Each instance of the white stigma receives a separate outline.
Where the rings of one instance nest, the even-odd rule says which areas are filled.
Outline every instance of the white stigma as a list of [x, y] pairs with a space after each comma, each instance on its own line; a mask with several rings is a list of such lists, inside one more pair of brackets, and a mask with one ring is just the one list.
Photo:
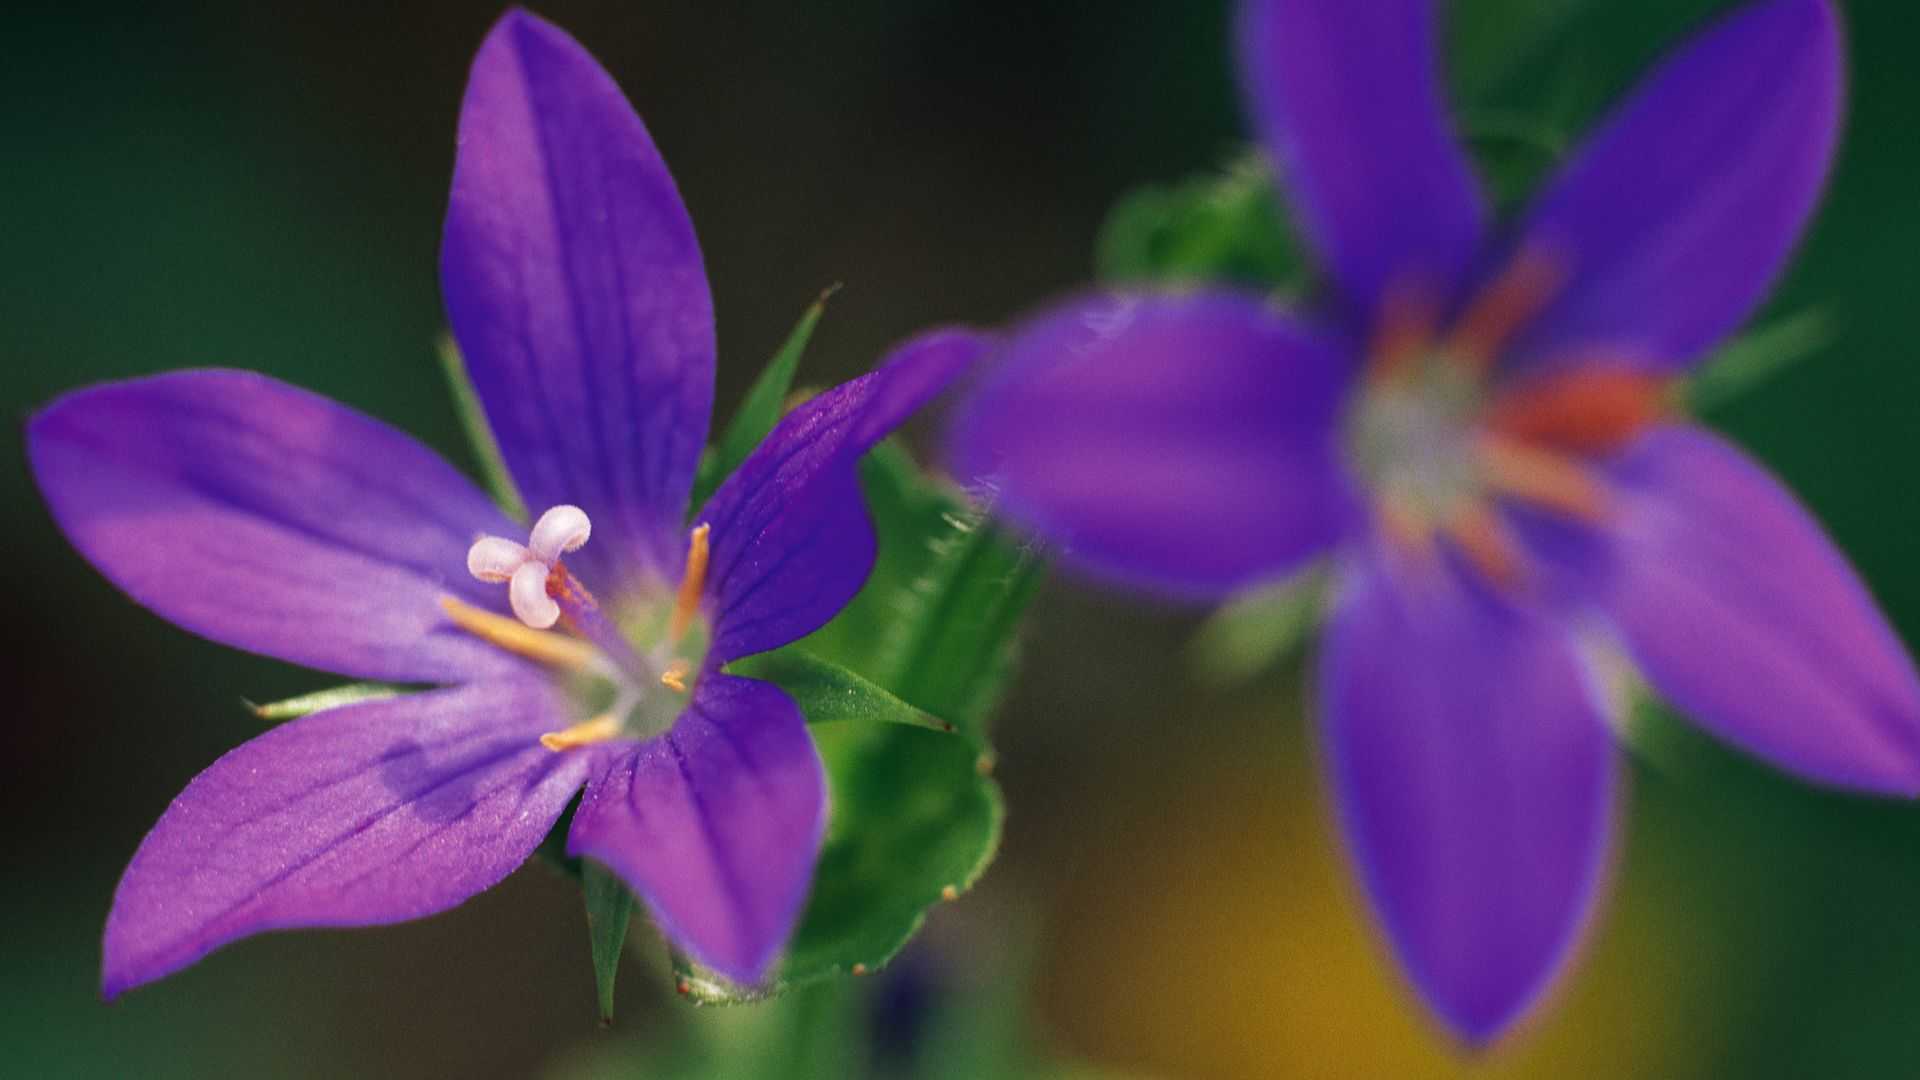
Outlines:
[[469, 571], [480, 581], [509, 583], [509, 603], [515, 615], [529, 627], [543, 630], [552, 627], [559, 620], [560, 606], [547, 594], [546, 583], [560, 557], [583, 546], [590, 537], [591, 525], [587, 515], [577, 506], [562, 504], [548, 509], [537, 520], [525, 545], [497, 536], [482, 536], [471, 547], [466, 558]]

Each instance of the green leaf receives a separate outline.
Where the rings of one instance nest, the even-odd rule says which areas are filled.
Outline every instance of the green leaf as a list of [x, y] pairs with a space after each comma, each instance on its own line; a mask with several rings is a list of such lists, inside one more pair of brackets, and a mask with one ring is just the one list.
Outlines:
[[1173, 186], [1143, 187], [1124, 196], [1109, 213], [1096, 243], [1096, 275], [1104, 282], [1161, 284], [1224, 281], [1265, 288], [1301, 285], [1305, 266], [1288, 227], [1270, 171], [1258, 152], [1247, 154], [1218, 175], [1201, 176]]
[[734, 662], [729, 668], [730, 672], [776, 683], [797, 702], [811, 725], [848, 721], [867, 723], [896, 723], [948, 733], [956, 731], [953, 724], [930, 715], [848, 669], [798, 649], [785, 649]]
[[812, 729], [828, 771], [833, 811], [809, 902], [781, 963], [764, 985], [741, 987], [678, 956], [674, 965], [682, 985], [697, 1002], [724, 1003], [757, 1000], [835, 975], [877, 972], [918, 930], [930, 906], [968, 890], [989, 865], [999, 841], [1005, 811], [998, 787], [984, 772], [991, 760], [962, 738], [895, 724], [824, 725]]
[[822, 315], [827, 301], [841, 287], [836, 284], [823, 291], [806, 311], [749, 390], [715, 447], [701, 460], [689, 506], [697, 509], [767, 436], [782, 415], [801, 358]]
[[595, 861], [580, 860], [580, 878], [587, 919], [601, 1023], [610, 1024], [613, 1018], [615, 985], [619, 963], [636, 899], [614, 873]]
[[417, 689], [409, 686], [374, 682], [364, 682], [344, 685], [266, 704], [258, 704], [242, 699], [251, 712], [261, 719], [278, 722], [341, 706], [393, 697]]
[[468, 376], [463, 357], [451, 335], [442, 334], [437, 349], [444, 374], [452, 392], [457, 413], [477, 457], [484, 483], [495, 501], [510, 518], [523, 523], [529, 520], [525, 504], [507, 468], [483, 408]]
[[1688, 380], [1683, 389], [1686, 405], [1695, 412], [1711, 411], [1760, 386], [1797, 361], [1817, 353], [1832, 343], [1837, 333], [1833, 319], [1824, 311], [1815, 309], [1798, 313], [1741, 335], [1717, 351]]
[[1216, 686], [1227, 686], [1247, 681], [1280, 662], [1305, 642], [1322, 614], [1328, 579], [1325, 569], [1317, 565], [1294, 576], [1238, 595], [1214, 612], [1201, 627], [1189, 647], [1196, 675], [1204, 682]]

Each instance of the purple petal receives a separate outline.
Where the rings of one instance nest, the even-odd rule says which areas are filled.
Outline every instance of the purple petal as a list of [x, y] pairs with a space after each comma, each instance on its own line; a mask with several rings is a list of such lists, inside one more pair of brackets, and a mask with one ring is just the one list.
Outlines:
[[1351, 575], [1332, 621], [1322, 661], [1323, 725], [1335, 796], [1351, 850], [1399, 957], [1432, 1007], [1464, 1038], [1479, 1045], [1505, 1029], [1539, 998], [1566, 961], [1594, 906], [1609, 849], [1614, 773], [1612, 742], [1567, 640], [1550, 624], [1496, 602], [1441, 574], [1413, 580], [1390, 580], [1384, 571], [1364, 564]]
[[1911, 796], [1920, 792], [1920, 679], [1899, 640], [1841, 554], [1786, 490], [1740, 452], [1701, 430], [1668, 427], [1646, 435], [1615, 472], [1625, 491], [1615, 537], [1618, 559], [1604, 602], [1636, 663], [1658, 691], [1703, 727], [1785, 769], [1814, 780], [1867, 791]]
[[1349, 327], [1368, 327], [1384, 290], [1399, 283], [1449, 294], [1482, 244], [1486, 212], [1468, 161], [1451, 134], [1439, 71], [1438, 4], [1431, 0], [1254, 0], [1245, 6], [1239, 26], [1239, 56], [1244, 92], [1257, 134], [1275, 159], [1301, 227], [1332, 273]]
[[30, 420], [27, 439], [34, 473], [56, 521], [80, 553], [135, 600], [190, 631], [227, 644], [354, 677], [401, 681], [455, 681], [518, 670], [521, 663], [446, 623], [437, 600], [449, 593], [500, 610], [501, 589], [474, 581], [466, 570], [466, 550], [479, 532], [512, 532], [515, 528], [468, 479], [409, 437], [358, 412], [263, 376], [238, 371], [193, 371], [99, 386], [62, 397]]
[[1559, 262], [1570, 275], [1559, 298], [1516, 346], [1516, 363], [1577, 363], [1597, 350], [1652, 368], [1669, 371], [1695, 359], [1744, 320], [1774, 282], [1813, 209], [1835, 149], [1841, 104], [1841, 52], [1834, 14], [1826, 0], [1765, 0], [1720, 22], [1666, 60], [1596, 133], [1532, 209], [1522, 230], [1523, 243]]
[[331, 710], [289, 722], [233, 750], [192, 781], [141, 844], [116, 892], [104, 942], [103, 991], [108, 998], [186, 967], [227, 942], [262, 931], [302, 927], [374, 925], [403, 921], [447, 910], [504, 878], [535, 849], [586, 777], [588, 756], [552, 754], [539, 745], [537, 735], [568, 723], [565, 702], [538, 680], [518, 680], [435, 691]]
[[711, 301], [695, 233], [670, 175], [641, 121], [606, 72], [564, 31], [518, 10], [499, 21], [476, 56], [462, 109], [457, 159], [442, 249], [442, 286], [449, 319], [506, 462], [531, 512], [567, 502], [584, 508], [594, 523], [594, 543], [567, 560], [596, 589], [617, 590], [641, 574], [676, 577], [683, 552], [679, 529], [711, 412], [715, 347]]
[[961, 408], [949, 443], [954, 472], [991, 490], [996, 511], [1064, 547], [1063, 559], [1100, 577], [1183, 596], [1214, 597], [1289, 571], [1345, 535], [1358, 518], [1354, 493], [1336, 455], [1336, 424], [1353, 369], [1346, 351], [1249, 297], [1214, 291], [1185, 296], [1108, 295], [1070, 302], [1017, 328], [987, 382]]
[[941, 330], [925, 333], [897, 348], [876, 370], [808, 400], [781, 421], [694, 518], [711, 526], [712, 555], [706, 582], [706, 605], [715, 624], [709, 663], [716, 664], [783, 645], [817, 629], [841, 609], [863, 585], [875, 558], [875, 537], [856, 474], [857, 459], [942, 390], [985, 350], [985, 338], [965, 330]]
[[593, 859], [611, 868], [641, 896], [668, 938], [702, 964], [737, 982], [753, 984], [762, 978], [793, 929], [807, 893], [826, 822], [827, 805], [822, 767], [798, 707], [777, 687], [759, 681], [712, 673], [702, 676], [691, 703], [668, 734], [611, 759], [589, 784], [569, 835], [568, 853]]

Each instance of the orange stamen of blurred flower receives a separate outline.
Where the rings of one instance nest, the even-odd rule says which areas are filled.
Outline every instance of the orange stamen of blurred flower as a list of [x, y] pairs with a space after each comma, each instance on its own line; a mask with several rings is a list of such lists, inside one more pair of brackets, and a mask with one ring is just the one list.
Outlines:
[[1506, 497], [1535, 504], [1582, 520], [1595, 521], [1605, 517], [1608, 494], [1590, 469], [1557, 452], [1490, 435], [1481, 439], [1475, 449], [1480, 474], [1489, 488]]
[[1585, 455], [1603, 454], [1619, 448], [1668, 411], [1671, 383], [1669, 379], [1616, 367], [1590, 367], [1524, 380], [1493, 402], [1485, 427], [1509, 439]]
[[1517, 332], [1544, 308], [1566, 279], [1562, 265], [1536, 249], [1522, 249], [1511, 260], [1498, 276], [1482, 290], [1453, 325], [1441, 351], [1474, 373], [1483, 375], [1492, 369], [1502, 350]]

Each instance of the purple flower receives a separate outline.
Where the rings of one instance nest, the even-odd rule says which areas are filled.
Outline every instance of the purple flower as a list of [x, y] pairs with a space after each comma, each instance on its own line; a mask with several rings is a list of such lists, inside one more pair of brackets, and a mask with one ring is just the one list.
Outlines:
[[1671, 414], [1669, 384], [1744, 319], [1769, 288], [1813, 207], [1834, 149], [1842, 89], [1836, 16], [1826, 0], [1761, 0], [1717, 23], [1671, 56], [1612, 114], [1510, 229], [1495, 226], [1447, 121], [1435, 59], [1437, 5], [1427, 0], [1253, 0], [1238, 27], [1244, 89], [1260, 138], [1287, 182], [1298, 224], [1325, 264], [1331, 293], [1312, 320], [1234, 291], [1098, 295], [1065, 303], [1018, 327], [952, 434], [956, 470], [995, 486], [998, 510], [1060, 544], [1071, 564], [1108, 580], [1190, 598], [1217, 598], [1324, 560], [1338, 580], [1318, 667], [1321, 734], [1345, 836], [1395, 950], [1428, 1002], [1465, 1038], [1480, 1043], [1506, 1028], [1542, 993], [1589, 919], [1608, 855], [1618, 778], [1609, 728], [1626, 664], [1709, 731], [1802, 777], [1858, 791], [1911, 795], [1920, 789], [1920, 683], [1903, 649], [1842, 557], [1787, 491], [1727, 443]]
[[934, 333], [904, 347], [881, 368], [795, 409], [686, 524], [689, 493], [709, 424], [715, 351], [709, 293], [692, 225], [650, 137], [609, 76], [564, 32], [517, 11], [499, 22], [478, 53], [463, 106], [441, 269], [448, 313], [505, 462], [531, 506], [551, 507], [528, 532], [428, 449], [373, 419], [266, 377], [235, 371], [184, 372], [87, 389], [57, 400], [30, 421], [31, 466], [57, 522], [80, 552], [140, 604], [209, 639], [360, 679], [435, 684], [430, 690], [310, 714], [245, 743], [192, 781], [142, 843], [117, 890], [104, 937], [103, 992], [109, 997], [182, 968], [229, 941], [268, 929], [391, 923], [445, 910], [499, 881], [527, 858], [584, 785], [566, 847], [611, 868], [644, 899], [668, 937], [702, 963], [742, 983], [762, 977], [796, 922], [822, 837], [827, 807], [821, 765], [796, 705], [774, 685], [722, 673], [727, 661], [792, 641], [825, 623], [864, 583], [876, 545], [855, 477], [855, 459], [948, 382], [977, 351], [966, 333]]

